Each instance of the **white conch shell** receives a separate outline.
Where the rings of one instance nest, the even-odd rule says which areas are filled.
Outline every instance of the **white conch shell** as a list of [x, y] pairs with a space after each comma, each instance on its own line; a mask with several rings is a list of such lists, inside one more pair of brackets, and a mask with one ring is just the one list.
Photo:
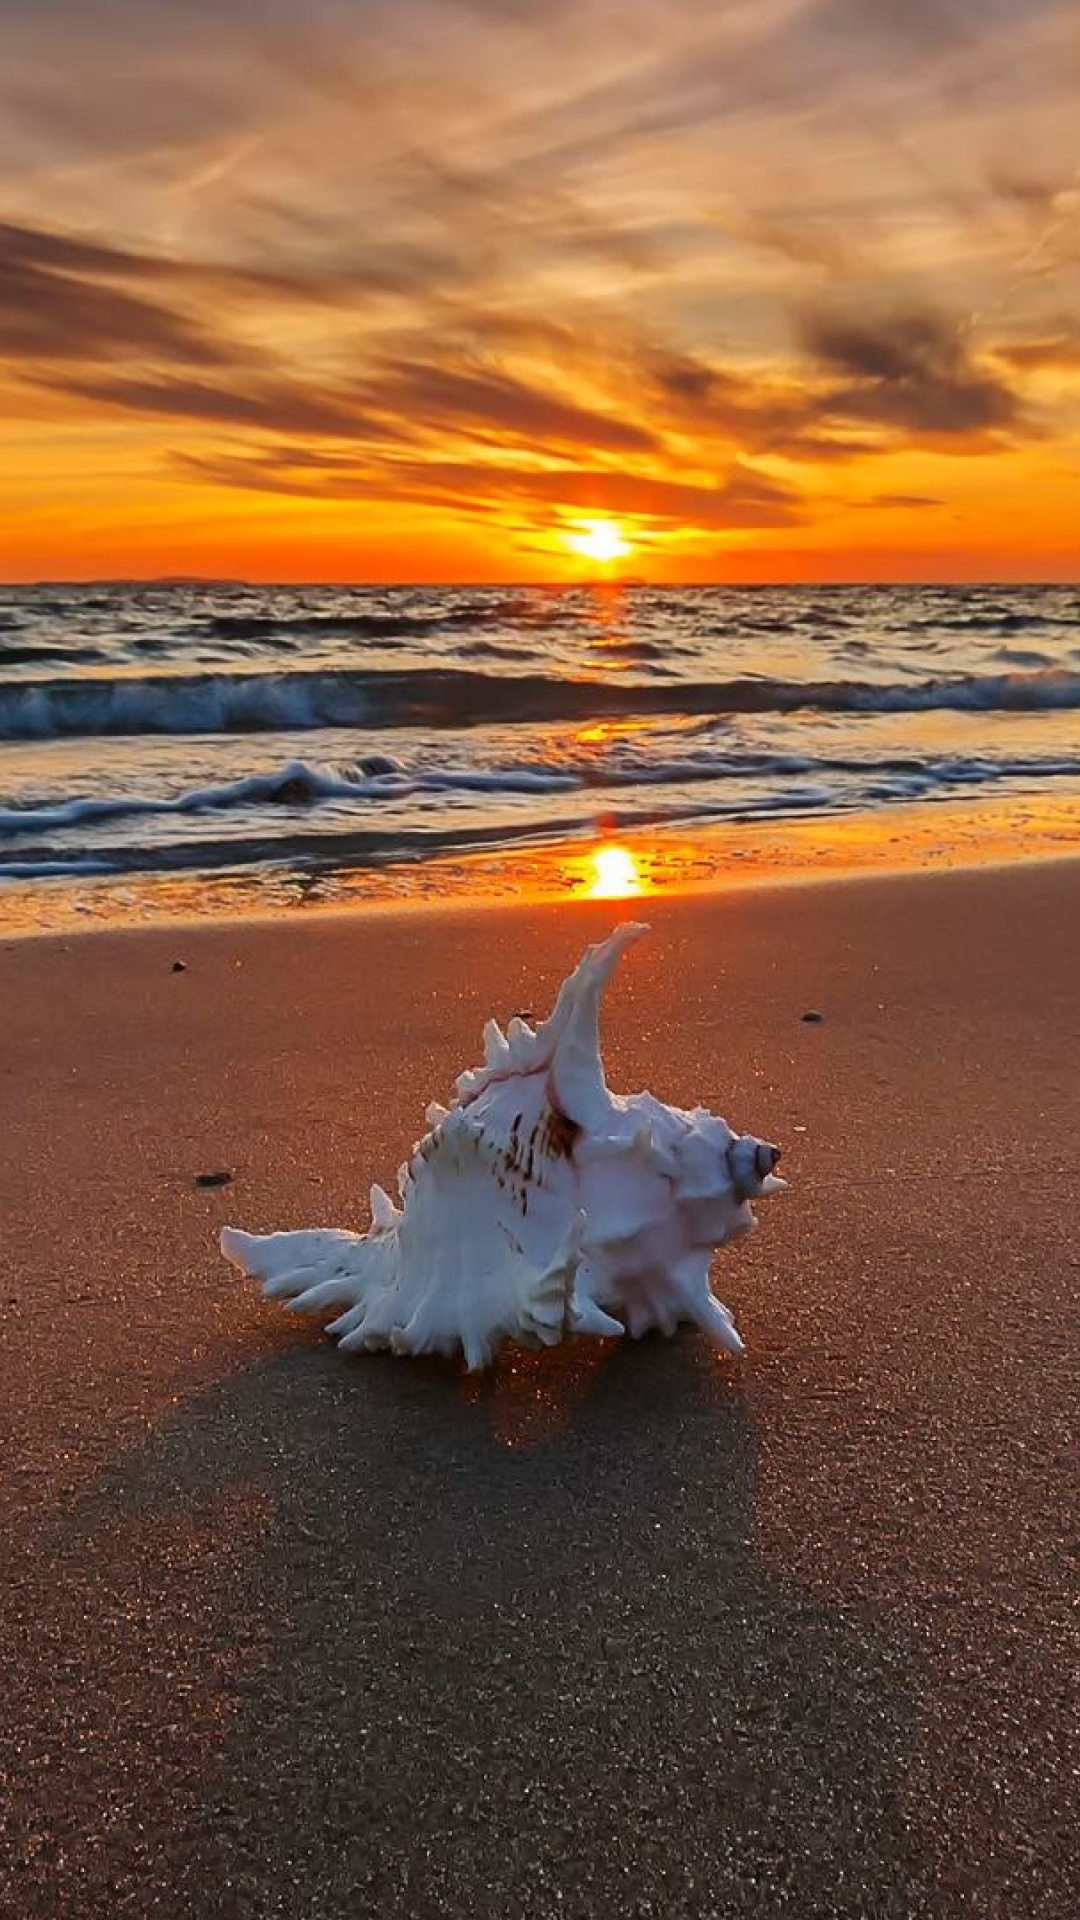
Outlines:
[[750, 1200], [785, 1186], [773, 1173], [780, 1151], [751, 1136], [739, 1137], [716, 1115], [669, 1107], [649, 1094], [615, 1097], [606, 1086], [599, 1051], [598, 1016], [601, 993], [624, 950], [649, 929], [626, 923], [588, 951], [561, 988], [552, 1015], [535, 1030], [518, 1017], [504, 1034], [494, 1019], [484, 1028], [485, 1065], [458, 1078], [453, 1106], [428, 1108], [429, 1129], [399, 1173], [400, 1209], [379, 1186], [371, 1190], [372, 1228], [363, 1235], [327, 1230], [254, 1236], [226, 1227], [220, 1239], [226, 1257], [300, 1312], [345, 1308], [329, 1328], [345, 1349], [388, 1349], [400, 1354], [463, 1351], [469, 1369], [484, 1366], [504, 1339], [537, 1348], [574, 1335], [639, 1335], [656, 1326], [669, 1335], [681, 1321], [693, 1321], [732, 1354], [744, 1351], [730, 1315], [708, 1286], [712, 1250], [755, 1226]]

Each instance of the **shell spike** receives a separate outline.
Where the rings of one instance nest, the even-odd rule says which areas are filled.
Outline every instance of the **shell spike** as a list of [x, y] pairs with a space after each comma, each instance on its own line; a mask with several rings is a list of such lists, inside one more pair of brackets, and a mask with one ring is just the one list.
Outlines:
[[736, 1358], [742, 1357], [745, 1352], [745, 1346], [730, 1317], [719, 1301], [710, 1295], [708, 1300], [700, 1303], [692, 1314], [695, 1324], [705, 1333]]
[[221, 1230], [219, 1243], [222, 1252], [226, 1259], [246, 1273], [254, 1274], [253, 1258], [259, 1243], [259, 1237], [231, 1227], [226, 1226]]
[[483, 1034], [486, 1068], [497, 1069], [508, 1065], [510, 1061], [510, 1046], [497, 1021], [491, 1017], [484, 1027]]
[[691, 1321], [714, 1342], [737, 1357], [743, 1356], [745, 1349], [729, 1311], [713, 1292], [709, 1283], [710, 1255], [706, 1247], [686, 1256], [676, 1266], [672, 1275], [672, 1289], [679, 1319]]
[[370, 1190], [370, 1203], [373, 1227], [376, 1232], [390, 1231], [401, 1219], [401, 1214], [386, 1191], [379, 1184], [373, 1184]]
[[531, 1025], [521, 1016], [514, 1016], [508, 1024], [507, 1036], [511, 1051], [516, 1056], [525, 1057], [535, 1038], [535, 1032]]
[[480, 1371], [490, 1363], [492, 1357], [491, 1344], [474, 1332], [468, 1332], [464, 1335], [463, 1346], [465, 1365], [468, 1372]]
[[622, 1337], [625, 1332], [624, 1324], [602, 1309], [597, 1303], [587, 1298], [575, 1299], [572, 1304], [569, 1318], [571, 1331], [577, 1335], [599, 1337]]
[[550, 1022], [558, 1034], [551, 1065], [551, 1086], [559, 1108], [578, 1127], [602, 1130], [612, 1104], [604, 1077], [599, 1048], [599, 1011], [601, 996], [625, 949], [650, 932], [646, 924], [627, 922], [616, 928], [606, 941], [587, 950], [577, 969], [565, 982]]

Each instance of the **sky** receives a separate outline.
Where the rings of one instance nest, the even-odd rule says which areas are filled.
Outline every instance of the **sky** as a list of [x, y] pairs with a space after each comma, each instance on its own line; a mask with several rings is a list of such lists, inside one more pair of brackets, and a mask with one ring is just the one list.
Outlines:
[[0, 0], [0, 578], [208, 575], [271, 580], [577, 579], [599, 569], [584, 549], [618, 545], [617, 569], [654, 580], [1080, 579], [1080, 0], [304, 0]]

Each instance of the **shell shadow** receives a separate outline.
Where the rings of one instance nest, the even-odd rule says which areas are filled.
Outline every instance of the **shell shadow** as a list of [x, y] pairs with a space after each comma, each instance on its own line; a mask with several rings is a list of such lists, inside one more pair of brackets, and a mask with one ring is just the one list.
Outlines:
[[[899, 1798], [912, 1713], [904, 1652], [869, 1627], [821, 1609], [760, 1564], [753, 1541], [758, 1442], [736, 1375], [690, 1335], [619, 1351], [574, 1348], [514, 1364], [478, 1387], [449, 1366], [375, 1359], [347, 1364], [327, 1346], [305, 1346], [193, 1397], [62, 1517], [53, 1545], [57, 1610], [122, 1625], [85, 1653], [81, 1745], [93, 1757], [63, 1791], [82, 1811], [59, 1837], [63, 1861], [79, 1861], [79, 1912], [119, 1912], [117, 1891], [140, 1885], [141, 1910], [161, 1915], [471, 1915], [766, 1914], [797, 1909], [802, 1916], [909, 1913], [916, 1893]], [[138, 1781], [138, 1832], [116, 1818], [86, 1846], [86, 1822], [118, 1780]]]

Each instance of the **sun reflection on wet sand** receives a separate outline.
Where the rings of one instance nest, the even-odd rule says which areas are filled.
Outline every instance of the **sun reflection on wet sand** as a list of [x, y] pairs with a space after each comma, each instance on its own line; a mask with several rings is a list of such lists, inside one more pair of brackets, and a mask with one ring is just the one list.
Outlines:
[[587, 890], [587, 896], [596, 899], [617, 899], [637, 896], [646, 891], [636, 858], [627, 848], [617, 845], [605, 845], [595, 850], [591, 856], [594, 869], [593, 882]]

